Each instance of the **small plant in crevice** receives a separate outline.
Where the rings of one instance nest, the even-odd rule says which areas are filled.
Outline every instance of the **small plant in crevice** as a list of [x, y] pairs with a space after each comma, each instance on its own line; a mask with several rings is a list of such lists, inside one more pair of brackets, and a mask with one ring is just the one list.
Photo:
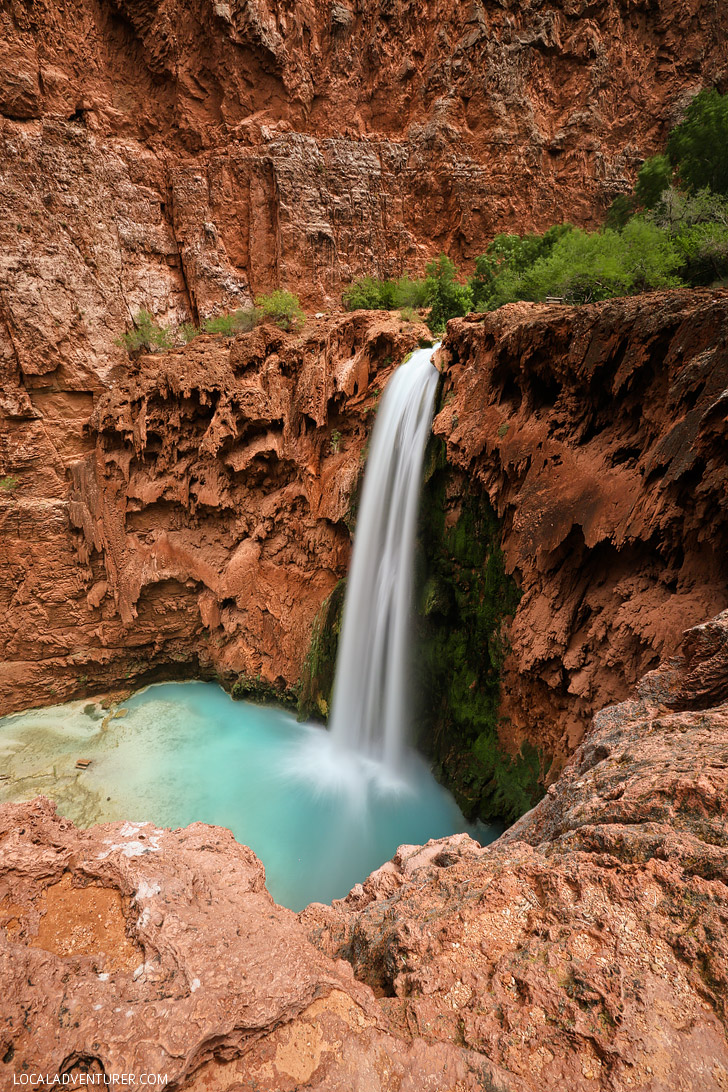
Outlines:
[[18, 487], [20, 483], [20, 479], [14, 475], [7, 475], [0, 478], [0, 491], [1, 491], [7, 494], [12, 494]]
[[329, 446], [331, 453], [335, 454], [340, 451], [342, 438], [340, 431], [336, 430], [333, 430], [330, 440]]
[[305, 324], [305, 314], [297, 296], [285, 289], [277, 289], [269, 294], [256, 297], [256, 306], [260, 313], [260, 321], [272, 323], [285, 331], [296, 332]]
[[156, 350], [172, 349], [173, 345], [172, 334], [168, 328], [158, 325], [149, 311], [142, 309], [132, 318], [133, 328], [115, 340], [115, 344], [120, 347], [125, 348], [130, 355], [143, 351], [152, 352]]

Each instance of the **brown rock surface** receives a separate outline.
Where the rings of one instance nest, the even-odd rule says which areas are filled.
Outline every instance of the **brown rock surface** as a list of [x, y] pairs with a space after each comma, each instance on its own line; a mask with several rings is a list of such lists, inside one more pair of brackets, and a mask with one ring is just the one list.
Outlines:
[[167, 1073], [170, 1087], [205, 1092], [340, 1092], [462, 1092], [486, 1088], [507, 1092], [627, 1092], [724, 1092], [728, 1075], [727, 1013], [728, 991], [728, 704], [706, 706], [705, 689], [728, 670], [728, 612], [686, 634], [684, 653], [642, 679], [636, 698], [603, 711], [543, 803], [485, 850], [466, 835], [399, 849], [396, 857], [332, 907], [313, 904], [299, 916], [275, 906], [265, 890], [261, 863], [225, 831], [199, 824], [171, 833], [146, 824], [114, 824], [78, 831], [45, 801], [0, 807], [0, 981], [3, 996], [0, 1073], [7, 1080], [20, 1073]]
[[144, 356], [114, 373], [106, 391], [16, 388], [16, 400], [27, 408], [6, 420], [2, 471], [17, 484], [0, 491], [0, 529], [5, 557], [0, 577], [0, 640], [5, 651], [0, 669], [0, 709], [4, 712], [162, 675], [216, 673], [227, 679], [240, 673], [281, 689], [297, 683], [317, 610], [347, 569], [352, 508], [362, 469], [362, 455], [382, 386], [424, 329], [383, 313], [361, 313], [309, 324], [300, 338], [266, 326], [231, 341], [204, 335], [179, 351]]
[[4, 1089], [25, 1075], [34, 1089], [63, 1074], [134, 1075], [138, 1086], [142, 1073], [166, 1076], [166, 1088], [211, 1092], [291, 1092], [303, 1086], [324, 1092], [345, 1088], [369, 1092], [419, 1092], [436, 1073], [444, 1088], [475, 1091], [504, 1074], [476, 1053], [451, 1044], [415, 1042], [392, 1033], [370, 989], [354, 979], [349, 963], [331, 960], [312, 945], [293, 913], [275, 905], [266, 891], [264, 869], [251, 850], [237, 844], [227, 830], [196, 824], [175, 833], [142, 823], [111, 824], [80, 831], [59, 817], [46, 799], [0, 808], [0, 980], [1, 984], [0, 1077]]
[[[513, 748], [525, 738], [556, 757], [556, 769], [575, 748], [595, 710], [626, 696], [643, 673], [678, 650], [684, 630], [728, 606], [728, 471], [726, 467], [728, 364], [728, 292], [703, 290], [653, 294], [579, 308], [530, 304], [511, 304], [487, 316], [451, 322], [440, 364], [446, 374], [441, 408], [433, 430], [446, 439], [449, 462], [464, 474], [462, 490], [477, 482], [488, 494], [503, 523], [502, 543], [508, 568], [524, 592], [509, 632], [511, 651], [505, 664], [502, 705], [504, 741]], [[706, 704], [725, 693], [725, 677], [705, 682]]]

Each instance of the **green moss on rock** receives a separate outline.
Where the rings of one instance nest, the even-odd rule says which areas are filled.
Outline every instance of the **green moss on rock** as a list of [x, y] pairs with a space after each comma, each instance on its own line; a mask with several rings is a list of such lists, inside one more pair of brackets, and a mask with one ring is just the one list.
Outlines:
[[293, 688], [280, 688], [259, 676], [253, 676], [242, 673], [230, 687], [230, 693], [234, 700], [243, 700], [256, 702], [262, 704], [276, 704], [286, 707], [296, 707], [298, 700], [297, 690]]
[[542, 756], [527, 744], [515, 758], [503, 753], [498, 736], [501, 675], [506, 649], [503, 634], [505, 620], [514, 613], [521, 595], [513, 579], [506, 574], [500, 543], [500, 526], [487, 497], [467, 483], [452, 485], [442, 440], [431, 440], [426, 457], [425, 478], [421, 508], [419, 562], [422, 592], [418, 615], [419, 647], [416, 678], [420, 702], [417, 713], [417, 743], [431, 759], [436, 777], [451, 790], [468, 818], [515, 820], [541, 797]]
[[324, 721], [328, 719], [332, 693], [345, 594], [346, 578], [340, 580], [319, 610], [314, 622], [310, 647], [302, 671], [298, 704], [298, 713], [301, 720], [315, 717]]

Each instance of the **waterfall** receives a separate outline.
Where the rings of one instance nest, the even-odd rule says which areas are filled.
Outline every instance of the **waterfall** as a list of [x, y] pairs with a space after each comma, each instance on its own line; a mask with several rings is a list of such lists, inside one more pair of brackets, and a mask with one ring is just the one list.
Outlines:
[[407, 738], [409, 702], [408, 686], [415, 536], [424, 453], [431, 426], [438, 373], [431, 360], [436, 348], [416, 351], [394, 374], [386, 387], [374, 426], [357, 523], [353, 555], [345, 601], [332, 704], [331, 727], [333, 742], [344, 749], [361, 752], [393, 769], [397, 767]]

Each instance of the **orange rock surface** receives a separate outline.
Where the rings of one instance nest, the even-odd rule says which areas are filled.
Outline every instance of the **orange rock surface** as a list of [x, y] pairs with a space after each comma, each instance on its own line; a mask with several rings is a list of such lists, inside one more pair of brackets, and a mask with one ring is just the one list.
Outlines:
[[578, 744], [595, 710], [626, 697], [643, 673], [678, 651], [685, 630], [728, 606], [728, 494], [726, 393], [728, 389], [728, 291], [701, 290], [651, 294], [579, 308], [521, 303], [508, 305], [485, 317], [451, 321], [440, 362], [445, 374], [441, 409], [433, 430], [446, 440], [449, 463], [463, 473], [461, 490], [480, 484], [503, 521], [502, 541], [507, 566], [524, 593], [507, 634], [510, 650], [504, 667], [501, 708], [503, 742], [513, 750], [525, 739], [556, 758], [552, 777]]
[[421, 272], [427, 259], [442, 250], [470, 262], [499, 230], [542, 228], [566, 218], [585, 225], [600, 219], [614, 195], [629, 188], [643, 159], [663, 147], [666, 134], [694, 92], [725, 79], [724, 12], [713, 0], [607, 0], [561, 0], [554, 4], [443, 0], [425, 4], [409, 0], [302, 0], [134, 0], [10, 3], [0, 17], [0, 157], [5, 167], [0, 201], [1, 359], [37, 376], [55, 369], [98, 372], [122, 359], [112, 340], [141, 306], [171, 320], [232, 308], [283, 283], [313, 304], [338, 303], [341, 285], [361, 273]]
[[0, 492], [0, 530], [5, 558], [0, 578], [0, 637], [5, 652], [0, 667], [0, 707], [4, 712], [157, 677], [198, 674], [230, 678], [242, 673], [282, 690], [298, 681], [316, 612], [348, 567], [352, 505], [363, 468], [362, 455], [382, 387], [425, 328], [382, 313], [360, 313], [321, 323], [310, 322], [301, 338], [265, 326], [233, 341], [204, 335], [179, 351], [145, 356], [115, 372], [106, 390], [95, 395], [63, 389], [41, 393], [18, 385], [14, 393], [23, 410], [5, 420], [5, 469], [17, 484]]

